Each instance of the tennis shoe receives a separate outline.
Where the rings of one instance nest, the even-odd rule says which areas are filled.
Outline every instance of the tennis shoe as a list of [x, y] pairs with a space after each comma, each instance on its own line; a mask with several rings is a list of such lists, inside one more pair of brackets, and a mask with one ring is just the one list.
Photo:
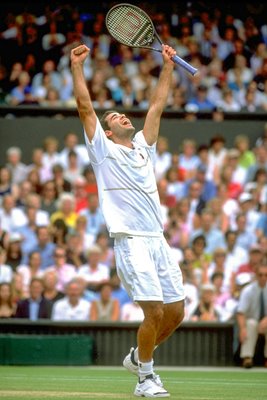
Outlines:
[[138, 397], [157, 398], [162, 398], [169, 397], [170, 395], [168, 391], [167, 391], [162, 387], [158, 386], [155, 382], [153, 378], [153, 375], [149, 375], [143, 382], [138, 382], [135, 389], [134, 394], [134, 395]]
[[[134, 357], [134, 349], [133, 346], [130, 350], [129, 354], [127, 355], [123, 361], [123, 365], [128, 371], [137, 376], [138, 376], [138, 365], [135, 360]], [[160, 378], [160, 376], [154, 373], [153, 374], [153, 379], [156, 384], [161, 387], [163, 387], [163, 384]]]

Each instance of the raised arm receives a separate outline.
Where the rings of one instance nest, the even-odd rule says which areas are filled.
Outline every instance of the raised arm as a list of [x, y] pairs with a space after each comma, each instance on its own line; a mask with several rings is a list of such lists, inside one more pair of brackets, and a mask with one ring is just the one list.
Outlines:
[[84, 127], [87, 134], [89, 140], [92, 140], [95, 131], [96, 123], [96, 115], [92, 103], [88, 89], [86, 83], [84, 75], [83, 66], [84, 62], [90, 51], [88, 47], [84, 45], [80, 45], [71, 51], [71, 68], [73, 80], [74, 95], [76, 100], [78, 110], [81, 121]]
[[176, 51], [168, 45], [162, 45], [162, 55], [164, 63], [159, 78], [158, 82], [150, 100], [150, 104], [147, 115], [145, 121], [143, 132], [147, 142], [150, 145], [154, 144], [157, 140], [159, 131], [161, 115], [165, 107], [167, 100], [169, 90], [171, 85], [173, 69], [175, 65], [171, 59], [172, 56], [176, 55]]

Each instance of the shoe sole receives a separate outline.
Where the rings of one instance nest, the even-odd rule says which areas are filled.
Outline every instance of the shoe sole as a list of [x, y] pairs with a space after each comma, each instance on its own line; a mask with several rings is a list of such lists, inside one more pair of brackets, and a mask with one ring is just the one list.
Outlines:
[[170, 395], [167, 391], [166, 395], [165, 393], [161, 393], [155, 394], [153, 395], [148, 393], [142, 392], [134, 392], [134, 395], [137, 397], [155, 398], [163, 398], [170, 397]]

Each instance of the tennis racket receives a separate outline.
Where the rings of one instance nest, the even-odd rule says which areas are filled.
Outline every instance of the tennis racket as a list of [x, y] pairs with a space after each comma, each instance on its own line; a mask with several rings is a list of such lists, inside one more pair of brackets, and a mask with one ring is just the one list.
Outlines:
[[[117, 4], [109, 10], [106, 16], [106, 26], [111, 36], [120, 43], [127, 46], [140, 48], [144, 48], [159, 52], [163, 50], [153, 47], [152, 45], [156, 38], [161, 45], [163, 44], [155, 29], [152, 21], [148, 15], [143, 10], [136, 6], [125, 3]], [[175, 63], [187, 70], [190, 74], [194, 75], [197, 73], [197, 69], [178, 56], [176, 54], [172, 59]]]

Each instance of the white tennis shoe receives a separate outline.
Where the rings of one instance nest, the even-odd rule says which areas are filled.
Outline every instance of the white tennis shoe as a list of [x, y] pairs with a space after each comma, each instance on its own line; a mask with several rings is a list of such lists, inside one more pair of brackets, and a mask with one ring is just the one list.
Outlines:
[[153, 378], [153, 375], [149, 375], [143, 382], [138, 382], [135, 389], [134, 394], [134, 395], [138, 397], [157, 398], [162, 398], [169, 397], [170, 395], [168, 391], [156, 384]]
[[[128, 371], [137, 376], [138, 376], [138, 365], [135, 360], [134, 357], [134, 350], [136, 350], [132, 347], [130, 350], [129, 354], [127, 355], [123, 361], [123, 365]], [[156, 384], [161, 387], [163, 387], [163, 384], [160, 378], [160, 376], [154, 373], [153, 374], [153, 379]]]

